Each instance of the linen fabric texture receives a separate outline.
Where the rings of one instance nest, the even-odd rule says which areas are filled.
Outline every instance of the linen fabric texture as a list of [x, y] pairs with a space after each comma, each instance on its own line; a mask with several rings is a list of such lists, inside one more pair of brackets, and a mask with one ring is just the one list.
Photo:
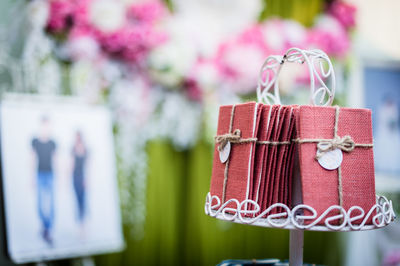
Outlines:
[[[225, 202], [231, 199], [236, 199], [240, 202], [247, 199], [255, 200], [261, 208], [258, 214], [246, 215], [251, 216], [257, 215], [273, 204], [279, 202], [293, 208], [293, 181], [294, 171], [300, 171], [301, 187], [301, 201], [295, 204], [303, 203], [312, 207], [317, 211], [318, 216], [331, 206], [340, 204], [339, 195], [339, 180], [338, 169], [332, 170], [326, 170], [316, 161], [317, 142], [307, 142], [303, 143], [295, 140], [304, 140], [333, 139], [335, 131], [336, 107], [267, 105], [251, 102], [235, 105], [232, 113], [233, 105], [220, 106], [217, 135], [223, 135], [235, 130], [240, 129], [242, 139], [257, 139], [253, 141], [241, 143], [232, 143], [228, 163], [222, 163], [219, 158], [218, 142], [215, 146], [213, 166], [210, 190], [211, 195], [217, 195], [221, 200], [225, 189]], [[375, 189], [373, 151], [372, 147], [356, 147], [350, 152], [343, 152], [343, 160], [340, 166], [341, 175], [342, 207], [346, 210], [353, 206], [360, 206], [367, 213], [376, 202]], [[356, 144], [373, 144], [372, 130], [371, 111], [367, 109], [344, 108], [339, 108], [337, 127], [337, 137], [350, 136]], [[294, 160], [299, 160], [299, 169], [294, 169]], [[269, 214], [283, 211], [277, 208], [272, 210]], [[250, 204], [243, 208], [251, 210], [255, 207]], [[360, 223], [363, 219], [358, 219], [354, 224]], [[227, 207], [237, 207], [232, 203]], [[325, 218], [319, 223], [324, 224]], [[333, 212], [330, 216], [337, 214]], [[373, 220], [369, 219], [368, 224]]]

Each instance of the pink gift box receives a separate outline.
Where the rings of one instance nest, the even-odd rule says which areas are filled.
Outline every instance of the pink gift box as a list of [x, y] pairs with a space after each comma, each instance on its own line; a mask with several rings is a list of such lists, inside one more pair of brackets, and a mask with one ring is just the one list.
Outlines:
[[[227, 167], [227, 177], [225, 191], [225, 201], [232, 199], [236, 199], [240, 202], [251, 197], [250, 192], [250, 188], [253, 176], [254, 160], [255, 149], [256, 143], [255, 142], [231, 144], [231, 147], [228, 162], [221, 162], [219, 155], [218, 144], [215, 145], [214, 152], [214, 156], [210, 191], [211, 195], [219, 197], [223, 203], [224, 179], [225, 168]], [[239, 129], [241, 133], [241, 139], [255, 138], [257, 134], [259, 118], [259, 109], [260, 105], [254, 102], [239, 104], [235, 105], [233, 120], [232, 131]], [[223, 135], [229, 133], [230, 124], [232, 113], [232, 105], [220, 106], [217, 135]], [[229, 204], [229, 207], [237, 207], [232, 204]]]
[[[346, 210], [353, 206], [358, 206], [364, 209], [366, 215], [376, 202], [375, 189], [374, 168], [373, 151], [372, 147], [364, 147], [373, 143], [371, 115], [371, 111], [367, 109], [339, 108], [337, 120], [337, 136], [341, 137], [350, 136], [356, 145], [353, 150], [348, 152], [342, 151], [343, 159], [339, 169], [329, 170], [322, 167], [316, 159], [317, 146], [317, 142], [309, 142], [301, 143], [301, 140], [333, 139], [334, 135], [336, 107], [307, 106], [300, 106], [298, 111], [297, 124], [297, 137], [300, 141], [299, 146], [299, 156], [301, 180], [302, 198], [302, 203], [313, 207], [319, 215], [331, 206], [340, 204], [339, 195], [339, 180], [338, 171], [341, 171], [342, 207]], [[362, 219], [358, 219], [354, 224], [361, 223]], [[367, 144], [363, 147], [357, 145]], [[370, 218], [367, 223], [372, 223]], [[320, 224], [324, 223], [323, 219]]]

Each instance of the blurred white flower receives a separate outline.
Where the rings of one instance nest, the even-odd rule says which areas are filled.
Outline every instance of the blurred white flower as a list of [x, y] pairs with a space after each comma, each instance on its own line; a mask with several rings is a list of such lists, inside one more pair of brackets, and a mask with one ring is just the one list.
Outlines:
[[111, 32], [121, 28], [124, 24], [126, 20], [125, 12], [125, 8], [124, 4], [120, 1], [116, 0], [97, 0], [92, 2], [90, 5], [89, 16], [91, 23], [99, 29], [104, 32]]
[[[279, 84], [280, 94], [284, 96], [287, 95], [294, 95], [297, 90], [299, 89], [299, 85], [297, 79], [302, 76], [306, 75], [307, 76], [309, 75], [308, 70], [305, 64], [292, 63], [290, 64], [284, 64], [279, 74], [278, 80]], [[309, 87], [308, 83], [306, 86]]]
[[149, 65], [151, 70], [151, 74], [154, 79], [163, 85], [169, 87], [173, 87], [178, 86], [184, 77], [188, 74], [197, 59], [197, 53], [191, 44], [190, 40], [188, 40], [181, 38], [174, 38], [174, 35], [167, 43], [154, 49], [150, 54], [149, 59]]
[[48, 19], [49, 13], [49, 5], [48, 1], [44, 0], [34, 0], [29, 3], [26, 10], [30, 24], [32, 25], [33, 29], [38, 29], [43, 30], [46, 25]]
[[242, 0], [205, 0], [201, 1], [193, 0], [174, 0], [173, 5], [175, 10], [174, 17], [174, 21], [182, 33], [189, 36], [193, 46], [198, 50], [201, 55], [206, 57], [214, 54], [217, 46], [224, 40], [240, 32], [247, 27], [257, 21], [262, 4], [261, 0], [244, 1]]
[[160, 105], [160, 112], [155, 115], [149, 122], [152, 137], [162, 137], [171, 140], [174, 145], [177, 149], [186, 149], [192, 147], [196, 142], [198, 140], [202, 118], [202, 108], [200, 104], [188, 101], [183, 94], [173, 92], [162, 93]]
[[333, 33], [331, 34], [333, 35], [341, 35], [344, 30], [343, 26], [340, 23], [337, 19], [332, 16], [328, 15], [321, 15], [317, 17], [315, 24], [315, 28], [321, 29], [325, 31]]
[[124, 6], [128, 7], [132, 5], [133, 4], [138, 4], [146, 2], [152, 1], [154, 0], [120, 0], [124, 5]]
[[122, 79], [124, 66], [119, 62], [111, 60], [106, 60], [100, 65], [100, 70], [102, 74], [102, 76], [107, 83], [107, 85], [116, 82], [121, 79]]
[[232, 85], [231, 89], [238, 93], [245, 93], [249, 92], [254, 91], [257, 85], [258, 73], [264, 59], [264, 55], [261, 50], [253, 46], [248, 46], [236, 45], [231, 48], [231, 50], [225, 55], [224, 59], [225, 63], [237, 72], [236, 74], [237, 78], [232, 81]]
[[154, 105], [150, 103], [151, 99], [149, 97], [149, 87], [141, 77], [137, 77], [132, 80], [124, 79], [120, 79], [114, 84], [110, 90], [111, 91], [110, 100], [115, 110], [116, 116], [117, 121], [121, 121], [128, 122], [132, 124], [138, 128], [143, 128], [146, 124], [148, 120], [150, 115], [153, 111]]
[[290, 44], [291, 45], [298, 44], [302, 44], [306, 41], [307, 31], [305, 27], [303, 25], [296, 21], [292, 20], [285, 20], [284, 23], [284, 35], [287, 36], [287, 40]]
[[264, 39], [268, 47], [274, 52], [280, 52], [289, 48], [294, 45], [297, 46], [304, 44], [307, 36], [307, 32], [304, 26], [297, 22], [293, 20], [289, 20], [271, 19], [265, 23], [262, 29], [263, 33]]
[[210, 62], [204, 62], [206, 63], [201, 63], [197, 64], [192, 75], [193, 75], [200, 88], [204, 90], [211, 91], [218, 87], [221, 81], [220, 78], [216, 65]]
[[98, 57], [100, 49], [98, 42], [96, 40], [89, 36], [81, 36], [73, 38], [67, 43], [67, 48], [69, 56], [73, 58], [74, 60], [87, 59], [94, 59]]
[[71, 91], [76, 95], [81, 96], [85, 98], [90, 102], [95, 102], [99, 99], [102, 86], [100, 74], [95, 66], [93, 62], [86, 60], [75, 61], [71, 66], [70, 75], [70, 81]]
[[[262, 8], [262, 1], [260, 0], [245, 1], [241, 0], [204, 0], [200, 1], [194, 0], [173, 0], [173, 5], [179, 14], [197, 15], [202, 18], [205, 23], [209, 20], [216, 22], [213, 28], [209, 28], [208, 30], [214, 30], [214, 28], [218, 28], [225, 32], [229, 35], [242, 30], [250, 24], [254, 23], [258, 19], [259, 13]], [[202, 25], [198, 25], [198, 28], [206, 29]]]
[[59, 94], [61, 91], [61, 72], [60, 67], [57, 61], [53, 57], [49, 57], [41, 64], [38, 70], [38, 75], [37, 92], [44, 94]]

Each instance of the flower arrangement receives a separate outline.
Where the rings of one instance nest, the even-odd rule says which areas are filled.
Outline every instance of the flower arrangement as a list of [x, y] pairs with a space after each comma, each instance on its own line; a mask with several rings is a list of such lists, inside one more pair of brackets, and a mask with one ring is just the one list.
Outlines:
[[[241, 96], [255, 93], [259, 68], [268, 54], [281, 54], [290, 47], [309, 48], [320, 48], [337, 60], [344, 60], [350, 51], [350, 34], [355, 25], [355, 7], [341, 1], [332, 1], [320, 15], [316, 17], [312, 26], [308, 28], [295, 21], [276, 17], [258, 21], [261, 6], [238, 1], [229, 2], [243, 17], [241, 24], [227, 35], [222, 34], [232, 24], [239, 20], [238, 15], [225, 15], [225, 7], [220, 7], [221, 14], [213, 15], [198, 3], [181, 2], [181, 5], [196, 5], [191, 14], [185, 14], [187, 8], [178, 8], [175, 13], [170, 12], [165, 3], [160, 0], [35, 0], [29, 2], [27, 15], [31, 17], [32, 30], [25, 47], [26, 72], [33, 76], [35, 71], [40, 72], [36, 88], [40, 93], [47, 78], [51, 84], [45, 92], [63, 93], [59, 88], [68, 87], [67, 93], [81, 96], [93, 102], [106, 102], [113, 111], [117, 132], [116, 139], [121, 175], [120, 181], [124, 190], [121, 194], [123, 203], [145, 204], [146, 162], [145, 144], [150, 139], [161, 137], [169, 140], [179, 149], [185, 149], [194, 145], [202, 132], [206, 134], [215, 131], [218, 105], [238, 101]], [[145, 207], [136, 207], [125, 212], [132, 223], [144, 217]], [[206, 23], [205, 31], [187, 23], [196, 14], [199, 23]], [[291, 77], [294, 83], [304, 82], [304, 76]], [[50, 64], [43, 64], [45, 58], [51, 58]], [[219, 31], [211, 28], [215, 25], [221, 25]], [[29, 51], [40, 50], [38, 54]]]
[[146, 58], [149, 52], [155, 47], [163, 43], [167, 37], [165, 33], [157, 29], [157, 25], [168, 12], [162, 2], [156, 0], [150, 2], [132, 3], [120, 1], [96, 0], [76, 0], [72, 1], [64, 0], [55, 0], [50, 2], [50, 9], [48, 21], [46, 29], [50, 34], [57, 35], [64, 35], [67, 46], [67, 55], [74, 60], [87, 56], [94, 58], [99, 57], [104, 57], [121, 60], [123, 63], [141, 65]]
[[[198, 48], [199, 38], [183, 28], [182, 23], [174, 23], [175, 15], [170, 13], [164, 3], [157, 0], [145, 1], [69, 0], [54, 0], [49, 2], [49, 14], [46, 29], [51, 36], [57, 37], [61, 58], [74, 62], [84, 60], [89, 61], [105, 76], [110, 68], [102, 69], [104, 65], [114, 64], [127, 77], [139, 76], [149, 81], [149, 88], [161, 87], [169, 91], [181, 92], [187, 100], [202, 102], [205, 94], [211, 91], [224, 90], [237, 95], [254, 93], [257, 81], [258, 69], [268, 54], [281, 54], [290, 47], [317, 48], [324, 50], [331, 57], [343, 60], [350, 50], [350, 33], [355, 24], [355, 7], [341, 1], [333, 1], [321, 15], [317, 17], [310, 29], [293, 20], [274, 18], [261, 22], [254, 21], [241, 31], [217, 44], [212, 51], [206, 54]], [[305, 78], [297, 77], [297, 82], [301, 82]], [[110, 87], [109, 83], [105, 82], [102, 87]], [[101, 78], [106, 81], [110, 81], [106, 76]]]

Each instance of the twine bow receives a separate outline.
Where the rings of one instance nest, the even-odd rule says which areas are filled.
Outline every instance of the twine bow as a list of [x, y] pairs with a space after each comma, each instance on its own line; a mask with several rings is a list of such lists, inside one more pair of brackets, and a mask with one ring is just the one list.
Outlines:
[[354, 150], [355, 146], [355, 143], [351, 137], [347, 135], [343, 137], [335, 136], [333, 139], [321, 141], [317, 144], [317, 150], [316, 157], [317, 161], [319, 159], [328, 152], [337, 149], [339, 149], [346, 152], [350, 152]]
[[235, 129], [233, 133], [229, 133], [221, 135], [216, 136], [215, 139], [215, 141], [218, 145], [219, 143], [218, 150], [221, 151], [222, 151], [228, 142], [235, 143], [239, 143], [241, 139], [241, 133], [240, 129]]

